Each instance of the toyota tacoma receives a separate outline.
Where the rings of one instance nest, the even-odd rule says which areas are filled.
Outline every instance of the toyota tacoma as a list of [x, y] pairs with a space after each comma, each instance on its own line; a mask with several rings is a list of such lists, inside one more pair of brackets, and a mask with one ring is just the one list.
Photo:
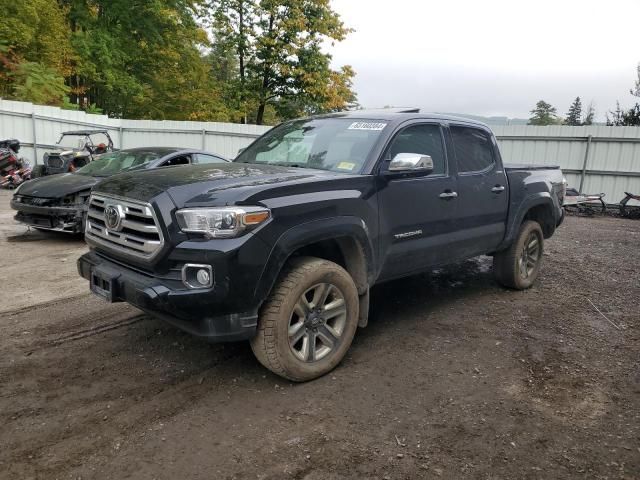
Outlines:
[[90, 282], [91, 291], [110, 302], [125, 301], [188, 332], [215, 341], [249, 340], [258, 361], [277, 374], [293, 381], [306, 381], [328, 373], [342, 360], [358, 328], [367, 324], [371, 286], [479, 255], [492, 255], [496, 281], [511, 289], [527, 289], [538, 277], [543, 257], [543, 243], [562, 222], [565, 182], [558, 166], [504, 165], [494, 135], [486, 125], [466, 119], [407, 111], [352, 111], [288, 121], [260, 136], [231, 163], [125, 173], [104, 180], [93, 189], [88, 208], [85, 237], [91, 249], [77, 261], [79, 273]]

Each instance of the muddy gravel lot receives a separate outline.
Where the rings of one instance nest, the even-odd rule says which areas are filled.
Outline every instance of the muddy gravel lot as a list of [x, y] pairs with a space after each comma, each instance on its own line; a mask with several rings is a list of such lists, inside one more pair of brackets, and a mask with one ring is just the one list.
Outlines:
[[[123, 304], [108, 305], [86, 293], [85, 283], [72, 277], [73, 251], [83, 251], [82, 242], [68, 243], [57, 236], [44, 235], [27, 242], [1, 240], [3, 264], [16, 246], [41, 253], [29, 261], [41, 274], [13, 269], [11, 276], [3, 273], [3, 308], [8, 294], [28, 295], [29, 289], [6, 287], [29, 277], [29, 287], [41, 291], [34, 306], [18, 305], [0, 314], [0, 477], [10, 479], [328, 479], [355, 478], [390, 479], [434, 478], [531, 479], [567, 478], [640, 479], [640, 221], [570, 217], [547, 246], [541, 278], [529, 292], [506, 291], [493, 283], [489, 259], [482, 258], [419, 276], [378, 286], [373, 292], [370, 327], [359, 331], [347, 359], [330, 375], [306, 384], [290, 384], [260, 368], [246, 343], [211, 346]], [[72, 293], [46, 299], [47, 284], [54, 288], [57, 268]]]
[[14, 221], [13, 217], [16, 212], [8, 206], [13, 191], [0, 189], [0, 277], [3, 283], [0, 304], [0, 313], [72, 296], [86, 294], [86, 285], [78, 279], [76, 260], [87, 248], [81, 236], [64, 233], [36, 231]]

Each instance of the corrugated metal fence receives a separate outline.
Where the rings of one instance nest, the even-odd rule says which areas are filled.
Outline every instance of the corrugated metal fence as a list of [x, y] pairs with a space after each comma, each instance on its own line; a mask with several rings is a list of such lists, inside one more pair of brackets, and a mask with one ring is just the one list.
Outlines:
[[[606, 193], [606, 202], [617, 203], [627, 190], [640, 195], [640, 127], [611, 127], [601, 126], [579, 127], [555, 126], [544, 127], [524, 126], [493, 126], [505, 162], [562, 166], [570, 185], [588, 193]], [[112, 119], [102, 115], [95, 115], [20, 102], [0, 100], [0, 138], [16, 137], [21, 141], [24, 147], [21, 153], [32, 161], [41, 159], [44, 151], [55, 143], [63, 131], [90, 128], [107, 128], [117, 148], [128, 148], [142, 146], [178, 146], [204, 149], [232, 158], [255, 138], [270, 128], [263, 126], [208, 122], [159, 121]]]
[[117, 148], [130, 148], [142, 146], [171, 146], [203, 149], [231, 158], [235, 157], [239, 149], [245, 147], [256, 137], [267, 131], [271, 127], [211, 122], [168, 121], [115, 119], [102, 115], [97, 115], [28, 103], [0, 100], [0, 138], [18, 138], [22, 143], [21, 155], [33, 162], [41, 162], [43, 153], [54, 145], [63, 131], [85, 129], [107, 129]]
[[493, 126], [492, 128], [499, 141], [500, 149], [505, 162], [561, 166], [570, 186], [586, 193], [605, 193], [607, 203], [618, 203], [623, 197], [625, 191], [640, 194], [640, 127], [620, 127], [598, 126], [580, 127], [558, 126]]

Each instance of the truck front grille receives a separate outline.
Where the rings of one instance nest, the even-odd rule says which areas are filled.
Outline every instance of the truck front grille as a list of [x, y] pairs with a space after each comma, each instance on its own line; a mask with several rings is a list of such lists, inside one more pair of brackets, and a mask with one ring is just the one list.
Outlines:
[[115, 253], [147, 259], [153, 258], [160, 250], [164, 243], [163, 236], [153, 209], [150, 204], [127, 199], [96, 194], [92, 194], [89, 201], [86, 224], [85, 239], [89, 244], [102, 247]]
[[44, 207], [53, 207], [57, 206], [61, 203], [60, 199], [52, 198], [45, 198], [28, 196], [18, 195], [14, 195], [14, 202], [19, 203], [26, 205]]

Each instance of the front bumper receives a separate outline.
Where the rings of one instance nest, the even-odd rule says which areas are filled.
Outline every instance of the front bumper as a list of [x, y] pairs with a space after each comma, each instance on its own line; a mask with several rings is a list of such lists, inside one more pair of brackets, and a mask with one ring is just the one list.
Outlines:
[[84, 209], [81, 207], [47, 207], [31, 205], [16, 202], [12, 199], [10, 203], [11, 208], [18, 211], [14, 217], [14, 219], [19, 222], [27, 225], [43, 229], [71, 233], [79, 233], [83, 231], [83, 221]]
[[209, 289], [187, 289], [179, 278], [158, 277], [144, 272], [132, 269], [111, 261], [93, 251], [80, 257], [76, 263], [81, 276], [93, 284], [97, 278], [108, 279], [110, 283], [108, 300], [114, 302], [125, 301], [150, 314], [160, 318], [189, 333], [216, 342], [244, 340], [255, 335], [257, 323], [257, 310], [235, 313], [220, 313], [220, 305], [224, 303], [223, 293], [218, 292], [215, 286]]

